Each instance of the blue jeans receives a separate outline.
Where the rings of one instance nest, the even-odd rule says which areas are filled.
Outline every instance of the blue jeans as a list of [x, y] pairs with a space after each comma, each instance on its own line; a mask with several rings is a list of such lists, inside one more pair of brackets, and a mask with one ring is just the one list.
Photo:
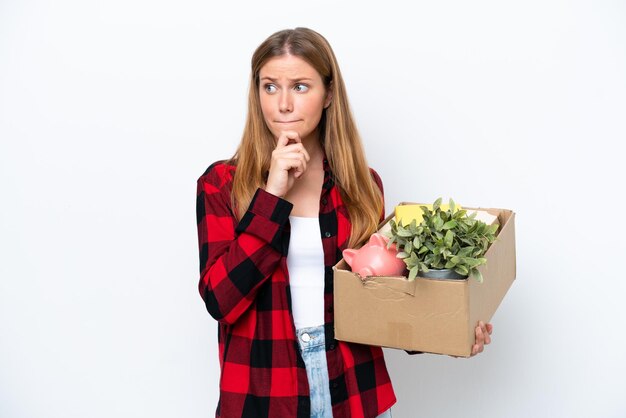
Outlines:
[[[321, 326], [297, 329], [297, 335], [300, 348], [305, 365], [310, 388], [311, 418], [332, 418], [332, 409], [329, 385], [329, 380], [325, 349], [325, 338], [323, 325]], [[389, 409], [376, 418], [392, 418], [391, 413]]]

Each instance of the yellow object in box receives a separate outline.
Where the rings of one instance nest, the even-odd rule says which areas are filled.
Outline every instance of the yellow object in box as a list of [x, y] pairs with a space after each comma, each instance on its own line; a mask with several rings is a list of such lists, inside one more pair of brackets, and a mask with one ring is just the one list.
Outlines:
[[[395, 220], [398, 224], [401, 222], [403, 226], [410, 224], [414, 219], [418, 225], [422, 222], [423, 218], [423, 212], [420, 206], [426, 206], [429, 210], [433, 211], [433, 205], [431, 204], [417, 205], [419, 204], [408, 204], [404, 205], [400, 205], [395, 207]], [[440, 206], [442, 211], [447, 211], [449, 208], [449, 204], [441, 204]], [[462, 209], [460, 205], [455, 205], [455, 212]]]

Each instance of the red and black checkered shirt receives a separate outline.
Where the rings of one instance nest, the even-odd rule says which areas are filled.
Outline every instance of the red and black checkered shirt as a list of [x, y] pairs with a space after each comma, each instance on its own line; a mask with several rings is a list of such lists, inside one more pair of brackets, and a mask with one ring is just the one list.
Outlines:
[[[200, 256], [200, 273], [199, 290], [208, 311], [218, 322], [219, 359], [221, 368], [220, 393], [216, 417], [227, 418], [310, 418], [309, 386], [304, 363], [300, 353], [292, 314], [287, 260], [290, 232], [289, 217], [293, 204], [258, 188], [244, 217], [238, 222], [231, 207], [230, 197], [235, 166], [218, 162], [211, 165], [197, 181], [197, 220]], [[341, 258], [351, 231], [349, 216], [325, 158], [323, 187], [320, 199], [319, 220], [325, 263], [324, 312], [326, 351], [331, 399], [334, 418], [374, 418], [397, 402], [380, 348], [339, 341], [334, 339], [333, 287], [333, 267]], [[382, 183], [377, 173], [370, 170], [382, 193]]]

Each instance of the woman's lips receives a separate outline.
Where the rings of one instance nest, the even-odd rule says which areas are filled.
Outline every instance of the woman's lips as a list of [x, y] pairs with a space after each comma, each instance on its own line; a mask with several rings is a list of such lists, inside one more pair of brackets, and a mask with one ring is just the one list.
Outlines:
[[276, 123], [283, 124], [287, 124], [299, 122], [301, 120], [293, 120], [291, 121], [275, 121]]

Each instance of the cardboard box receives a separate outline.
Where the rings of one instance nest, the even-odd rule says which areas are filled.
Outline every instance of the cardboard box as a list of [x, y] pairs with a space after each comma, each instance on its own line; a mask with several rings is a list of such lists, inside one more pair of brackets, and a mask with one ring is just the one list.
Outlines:
[[[497, 216], [501, 226], [496, 240], [486, 252], [487, 263], [479, 267], [484, 279], [482, 284], [472, 278], [461, 280], [446, 280], [417, 277], [413, 282], [403, 277], [373, 276], [363, 280], [351, 270], [343, 259], [333, 267], [334, 283], [335, 339], [385, 347], [466, 357], [470, 356], [472, 347], [475, 342], [475, 328], [479, 320], [489, 322], [516, 276], [516, 265], [514, 211], [505, 209], [463, 208], [484, 210]], [[380, 226], [386, 225], [393, 217], [392, 213]]]

